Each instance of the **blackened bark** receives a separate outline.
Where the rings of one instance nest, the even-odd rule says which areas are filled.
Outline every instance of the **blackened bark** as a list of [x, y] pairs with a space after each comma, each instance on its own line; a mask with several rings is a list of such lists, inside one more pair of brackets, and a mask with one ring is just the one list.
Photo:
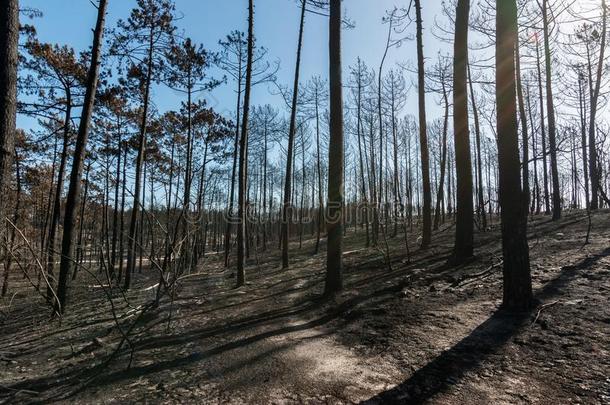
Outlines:
[[121, 127], [121, 120], [119, 116], [118, 121], [118, 125], [117, 156], [117, 163], [115, 175], [114, 201], [113, 222], [112, 234], [111, 251], [111, 267], [110, 271], [112, 275], [114, 274], [117, 257], [117, 244], [119, 220], [118, 216], [119, 212], [119, 194], [121, 179], [122, 138]]
[[459, 263], [473, 256], [473, 228], [474, 224], [473, 203], [473, 191], [468, 112], [467, 85], [469, 10], [470, 6], [469, 0], [458, 0], [456, 15], [454, 50], [454, 135], [456, 170], [456, 224], [455, 243], [452, 262]]
[[441, 151], [440, 174], [436, 203], [433, 230], [438, 230], [440, 224], [441, 214], [441, 204], [445, 197], [444, 194], [444, 186], [447, 163], [447, 139], [448, 131], [449, 109], [449, 102], [445, 84], [443, 81], [442, 86], [444, 108], [443, 130], [441, 144]]
[[423, 41], [421, 7], [421, 0], [414, 0], [416, 16], [417, 33], [416, 31], [417, 47], [418, 71], [418, 93], [419, 115], [419, 130], [423, 197], [423, 226], [421, 247], [425, 248], [429, 246], [431, 241], [432, 220], [431, 215], [431, 191], [429, 163], [429, 152], [427, 136], [427, 129], [425, 103], [425, 78], [423, 46]]
[[496, 87], [499, 177], [499, 197], [501, 209], [503, 257], [503, 305], [506, 309], [519, 311], [531, 309], [532, 301], [532, 294], [528, 247], [525, 222], [522, 217], [528, 214], [523, 208], [522, 200], [514, 197], [521, 195], [522, 191], [518, 142], [518, 132], [515, 77], [515, 41], [517, 33], [517, 8], [515, 0], [497, 0], [496, 32]]
[[485, 212], [485, 206], [483, 184], [482, 161], [481, 136], [479, 116], [478, 110], [473, 89], [473, 82], [470, 69], [470, 65], [468, 65], [468, 72], [471, 103], [473, 111], [477, 157], [478, 190], [477, 194], [478, 204], [478, 212], [481, 223], [480, 225], [482, 230], [485, 231], [487, 227], [487, 218]]
[[542, 85], [542, 80], [541, 59], [538, 39], [536, 36], [536, 52], [537, 68], [538, 84], [539, 98], [540, 118], [541, 138], [541, 142], [543, 161], [543, 184], [545, 204], [545, 214], [549, 215], [551, 211], [550, 204], [550, 199], [548, 185], [548, 168], [547, 157], [548, 153], [546, 137], [547, 137], [546, 130], [545, 118], [544, 101]]
[[[18, 226], [21, 217], [22, 185], [20, 170], [20, 164], [19, 157], [16, 150], [15, 151], [16, 189], [16, 199], [13, 214], [12, 223]], [[9, 276], [13, 261], [13, 256], [10, 252], [5, 255], [4, 265], [4, 269], [2, 289], [0, 296], [5, 297], [8, 291], [9, 281]], [[16, 232], [15, 226], [11, 228], [10, 237], [7, 237], [7, 251], [11, 251], [15, 248]]]
[[[19, 0], [3, 0], [0, 6], [0, 196], [6, 195], [6, 189], [9, 185], [11, 176], [16, 124], [17, 88], [18, 46], [19, 30]], [[0, 198], [0, 241], [4, 240], [5, 220], [5, 213], [7, 202], [7, 198]]]
[[154, 34], [154, 27], [151, 27], [148, 48], [148, 63], [144, 87], [142, 113], [138, 139], [138, 145], [136, 161], [134, 190], [133, 195], [133, 203], [130, 220], [129, 231], [127, 242], [127, 263], [125, 271], [125, 276], [124, 289], [129, 289], [131, 282], [131, 277], [135, 269], [136, 261], [136, 242], [138, 227], [138, 215], [140, 208], [140, 201], [142, 184], [142, 166], [145, 159], [146, 143], [146, 138], [148, 123], [148, 113], [150, 101], [150, 89], [153, 71]]
[[[526, 108], [523, 92], [523, 86], [521, 76], [521, 64], [519, 46], [519, 38], [517, 33], [515, 52], [516, 82], [517, 96], [519, 107], [519, 118], [521, 126], [522, 144], [523, 157], [522, 160], [522, 172], [523, 194], [523, 201], [525, 211], [529, 210], [530, 194], [529, 171], [529, 141]], [[527, 221], [527, 216], [524, 217]]]
[[292, 215], [292, 208], [291, 201], [294, 146], [294, 141], [296, 129], [296, 119], [298, 96], [299, 78], [305, 15], [307, 0], [302, 0], [298, 42], [297, 47], [297, 54], [294, 79], [288, 140], [286, 167], [284, 186], [284, 196], [282, 212], [281, 239], [282, 237], [282, 268], [288, 268], [289, 264], [289, 222]]
[[58, 300], [55, 310], [60, 313], [64, 313], [68, 295], [68, 277], [74, 266], [74, 233], [77, 217], [76, 213], [79, 203], [83, 163], [88, 137], [90, 123], [93, 112], [98, 81], [101, 55], [102, 41], [107, 4], [107, 0], [99, 0], [98, 11], [93, 43], [91, 63], [88, 73], [86, 92], [75, 148], [69, 187], [67, 196], [62, 245], [58, 288], [57, 292]]
[[245, 262], [247, 214], [246, 200], [247, 188], [247, 176], [248, 128], [252, 74], [254, 39], [253, 27], [254, 21], [254, 7], [253, 0], [249, 0], [248, 15], [248, 41], [245, 92], [244, 97], [243, 117], [239, 153], [239, 171], [238, 176], [239, 180], [238, 197], [238, 214], [237, 239], [237, 287], [245, 285]]
[[547, 0], [542, 0], [542, 13], [543, 23], [545, 60], [546, 70], [546, 94], [549, 136], [549, 148], [551, 164], [552, 198], [552, 216], [553, 220], [559, 220], [561, 217], [561, 196], [560, 192], [558, 168], [557, 157], [556, 128], [554, 100], [552, 85], [552, 78], [551, 57], [549, 33], [548, 8]]
[[330, 0], [329, 41], [329, 51], [330, 115], [329, 163], [327, 216], [326, 220], [328, 236], [327, 257], [327, 266], [325, 284], [325, 294], [332, 294], [341, 290], [343, 286], [342, 274], [343, 228], [344, 161], [343, 109], [342, 86], [341, 41], [341, 0]]
[[605, 0], [602, 0], [603, 18], [600, 48], [600, 52], [597, 69], [595, 85], [591, 99], [591, 108], [589, 120], [589, 170], [591, 181], [591, 196], [590, 209], [599, 209], [599, 201], [598, 194], [600, 194], [600, 174], [598, 168], [598, 163], [596, 145], [596, 117], [600, 92], [601, 81], [603, 73], [607, 31], [607, 9]]

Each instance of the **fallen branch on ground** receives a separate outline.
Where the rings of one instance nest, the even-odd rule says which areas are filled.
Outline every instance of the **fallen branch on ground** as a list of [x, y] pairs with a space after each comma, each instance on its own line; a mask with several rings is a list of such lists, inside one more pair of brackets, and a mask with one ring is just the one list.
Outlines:
[[561, 301], [558, 300], [556, 301], [542, 305], [537, 312], [537, 314], [534, 320], [530, 326], [530, 327], [534, 325], [537, 321], [542, 311], [555, 305]]
[[455, 287], [460, 286], [468, 282], [474, 280], [472, 279], [481, 278], [490, 275], [494, 269], [504, 264], [502, 259], [500, 261], [492, 265], [485, 270], [481, 272], [470, 275], [463, 275], [450, 286]]
[[2, 385], [0, 385], [0, 389], [3, 390], [7, 391], [14, 392], [14, 394], [23, 393], [25, 393], [33, 395], [39, 395], [39, 392], [31, 390], [25, 389], [16, 389], [12, 388]]

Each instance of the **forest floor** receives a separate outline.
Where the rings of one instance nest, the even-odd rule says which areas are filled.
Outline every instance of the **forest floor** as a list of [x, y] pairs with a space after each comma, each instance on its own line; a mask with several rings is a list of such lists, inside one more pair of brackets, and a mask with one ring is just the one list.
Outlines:
[[123, 329], [135, 323], [128, 343], [116, 351], [121, 338], [102, 288], [83, 273], [74, 286], [75, 297], [62, 320], [49, 320], [49, 311], [41, 299], [26, 293], [27, 283], [16, 272], [11, 281], [17, 294], [0, 302], [0, 403], [66, 402], [89, 403], [270, 403], [281, 404], [406, 403], [471, 404], [526, 403], [556, 404], [575, 403], [610, 403], [610, 211], [594, 214], [590, 245], [583, 246], [588, 222], [585, 212], [568, 213], [559, 223], [542, 216], [531, 220], [529, 233], [536, 308], [526, 314], [508, 314], [498, 309], [502, 295], [499, 227], [475, 235], [477, 260], [454, 269], [445, 265], [451, 251], [453, 227], [444, 227], [434, 236], [432, 249], [418, 250], [416, 239], [410, 240], [412, 255], [408, 262], [402, 235], [389, 240], [391, 270], [379, 250], [363, 248], [364, 231], [348, 235], [345, 248], [345, 291], [330, 300], [323, 300], [325, 251], [313, 256], [312, 240], [292, 247], [291, 268], [282, 272], [276, 252], [263, 254], [248, 269], [248, 285], [235, 290], [233, 269], [224, 269], [216, 256], [210, 255], [195, 274], [183, 280], [174, 303], [164, 298], [160, 307], [137, 314], [154, 296], [155, 274], [135, 276], [136, 284], [125, 296], [112, 290], [113, 302]]

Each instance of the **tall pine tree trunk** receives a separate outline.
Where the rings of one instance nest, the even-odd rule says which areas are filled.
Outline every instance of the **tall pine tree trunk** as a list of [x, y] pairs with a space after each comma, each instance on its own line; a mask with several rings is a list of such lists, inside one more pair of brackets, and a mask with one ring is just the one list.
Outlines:
[[111, 272], [114, 273], [117, 259], [117, 245], [119, 221], [119, 195], [121, 179], [122, 138], [121, 127], [121, 122], [120, 118], [118, 119], [117, 162], [115, 175], [114, 200], [113, 223], [112, 231], [111, 254]]
[[[16, 195], [16, 199], [13, 214], [12, 223], [18, 226], [21, 217], [22, 185], [20, 169], [20, 160], [15, 149], [15, 159]], [[7, 252], [4, 259], [4, 270], [2, 288], [0, 295], [2, 297], [7, 296], [9, 281], [9, 276], [13, 261], [13, 255]], [[12, 251], [15, 246], [16, 236], [17, 232], [14, 226], [10, 232], [10, 238], [8, 232], [7, 233], [6, 244], [7, 242], [6, 251]]]
[[154, 40], [153, 33], [153, 27], [151, 29], [148, 52], [148, 63], [144, 87], [142, 114], [138, 138], [138, 144], [135, 173], [135, 180], [133, 196], [133, 203], [129, 227], [129, 232], [127, 242], [127, 263], [125, 271], [125, 276], [124, 289], [129, 289], [131, 282], [131, 277], [135, 269], [136, 263], [136, 254], [138, 223], [138, 215], [140, 208], [140, 203], [142, 183], [142, 167], [145, 159], [147, 127], [148, 123], [148, 113], [150, 101], [150, 89], [152, 78], [152, 64]]
[[550, 199], [548, 185], [548, 168], [547, 157], [548, 153], [546, 128], [545, 119], [544, 101], [542, 83], [542, 77], [541, 60], [539, 42], [536, 35], [536, 50], [537, 72], [539, 97], [540, 119], [541, 137], [541, 141], [543, 161], [543, 184], [545, 204], [545, 214], [549, 215], [551, 211], [550, 204]]
[[443, 134], [442, 132], [441, 149], [440, 176], [437, 195], [433, 228], [433, 230], [438, 230], [440, 224], [441, 214], [441, 204], [445, 197], [444, 194], [444, 186], [447, 161], [447, 139], [448, 131], [449, 109], [449, 102], [445, 84], [442, 82], [442, 88], [444, 107]]
[[425, 102], [425, 73], [423, 47], [423, 34], [421, 8], [421, 0], [415, 0], [416, 19], [417, 31], [416, 29], [417, 49], [418, 71], [418, 93], [419, 115], [419, 129], [420, 145], [422, 182], [423, 198], [423, 225], [421, 246], [425, 248], [429, 246], [431, 241], [432, 220], [431, 215], [431, 191], [429, 161], [429, 152], [427, 136], [427, 128]]
[[243, 117], [239, 151], [239, 168], [238, 179], [239, 183], [238, 194], [238, 214], [237, 239], [237, 287], [245, 285], [245, 261], [247, 217], [247, 177], [248, 129], [252, 72], [254, 40], [253, 26], [254, 22], [254, 7], [253, 0], [249, 0], [248, 15], [248, 42], [245, 91], [244, 98]]
[[591, 196], [590, 209], [599, 209], [599, 204], [600, 174], [598, 168], [598, 162], [596, 144], [596, 117], [600, 92], [601, 81], [603, 73], [604, 63], [604, 56], [606, 44], [607, 30], [607, 9], [605, 0], [602, 0], [603, 17], [599, 59], [597, 69], [595, 85], [591, 99], [591, 108], [589, 120], [589, 170], [591, 181]]
[[477, 189], [478, 209], [478, 213], [481, 223], [480, 225], [482, 230], [485, 231], [487, 227], [487, 218], [485, 212], [485, 206], [483, 184], [482, 161], [481, 136], [479, 114], [473, 89], [473, 82], [469, 63], [468, 66], [468, 71], [470, 95], [473, 112], [477, 157], [477, 171], [478, 185]]
[[[19, 0], [3, 0], [0, 6], [0, 59], [0, 195], [5, 196], [11, 177], [16, 125], [17, 91], [18, 40], [19, 36]], [[0, 198], [0, 246], [5, 238], [5, 219], [7, 204], [7, 198]]]
[[[72, 105], [70, 89], [66, 86], [66, 109], [64, 118], [63, 135], [63, 143], [58, 172], [56, 187], [53, 199], [53, 204], [46, 250], [46, 262], [48, 278], [52, 284], [54, 280], [54, 274], [56, 250], [57, 229], [59, 225], [61, 214], [61, 198], [64, 187], [64, 182], [66, 167], [66, 163], [68, 156], [68, 151], [70, 140], [70, 128]], [[52, 294], [51, 287], [51, 283], [47, 287], [47, 298], [51, 299]]]
[[322, 223], [324, 216], [324, 206], [322, 184], [322, 169], [321, 162], [320, 139], [320, 118], [319, 109], [318, 94], [316, 94], [315, 106], [316, 124], [316, 165], [318, 193], [318, 216], [316, 230], [316, 242], [314, 252], [316, 255], [319, 251], [320, 240], [321, 238]]
[[282, 268], [286, 269], [289, 265], [289, 222], [292, 215], [292, 206], [291, 202], [292, 196], [292, 181], [294, 150], [294, 141], [296, 129], [296, 119], [298, 96], [299, 78], [305, 14], [307, 0], [302, 0], [301, 15], [300, 20], [296, 62], [292, 97], [290, 123], [288, 138], [286, 168], [284, 186], [284, 196], [282, 214], [281, 240], [282, 248]]
[[499, 197], [501, 209], [502, 229], [503, 263], [503, 306], [510, 310], [528, 310], [532, 303], [532, 291], [525, 218], [528, 214], [523, 208], [522, 200], [514, 197], [522, 194], [520, 162], [518, 140], [518, 130], [515, 81], [515, 41], [517, 37], [517, 11], [516, 0], [497, 0], [496, 32], [496, 87], [499, 183]]
[[452, 262], [459, 264], [473, 255], [473, 191], [468, 112], [467, 84], [469, 12], [470, 6], [469, 0], [458, 0], [456, 12], [454, 51], [454, 116], [454, 135], [456, 170], [456, 222], [455, 243]]
[[517, 32], [515, 52], [516, 82], [517, 96], [519, 107], [519, 120], [521, 125], [522, 143], [523, 156], [522, 161], [523, 202], [524, 210], [529, 210], [530, 194], [529, 169], [529, 139], [528, 132], [526, 108], [523, 91], [523, 85], [521, 77], [521, 64], [519, 46], [519, 37]]
[[343, 111], [341, 51], [341, 0], [330, 0], [329, 39], [329, 51], [330, 117], [329, 161], [328, 186], [328, 206], [326, 219], [328, 236], [327, 257], [327, 266], [325, 284], [325, 294], [332, 294], [341, 290], [343, 286], [342, 274], [343, 230], [344, 158]]
[[547, 0], [542, 0], [542, 11], [544, 38], [544, 48], [546, 71], [546, 93], [549, 136], [549, 148], [551, 164], [552, 198], [552, 216], [553, 220], [559, 220], [561, 217], [561, 199], [557, 157], [556, 126], [554, 100], [552, 84], [551, 52], [550, 47], [548, 11], [548, 4]]
[[62, 245], [58, 289], [57, 294], [59, 302], [55, 308], [57, 312], [64, 313], [68, 294], [68, 277], [74, 266], [74, 244], [77, 215], [76, 215], [79, 204], [83, 162], [87, 144], [90, 123], [93, 112], [98, 81], [102, 46], [102, 39], [104, 28], [107, 0], [100, 0], [98, 7], [98, 13], [94, 36], [90, 68], [88, 72], [86, 92], [75, 148], [69, 187], [67, 196]]
[[235, 183], [235, 179], [237, 171], [237, 162], [239, 147], [241, 110], [241, 98], [242, 90], [241, 73], [242, 69], [241, 62], [242, 59], [240, 54], [238, 72], [240, 72], [238, 76], [237, 102], [236, 115], [236, 121], [234, 142], [233, 159], [230, 182], [229, 204], [228, 205], [226, 225], [224, 243], [224, 259], [225, 267], [229, 267], [229, 258], [231, 243], [231, 234], [234, 205]]

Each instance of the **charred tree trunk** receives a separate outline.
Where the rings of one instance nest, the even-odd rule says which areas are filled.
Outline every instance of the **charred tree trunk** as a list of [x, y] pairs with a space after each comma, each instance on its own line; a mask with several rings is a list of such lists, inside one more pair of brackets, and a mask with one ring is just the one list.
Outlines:
[[136, 255], [138, 223], [138, 216], [140, 208], [140, 203], [142, 184], [142, 166], [145, 160], [147, 128], [148, 124], [148, 113], [150, 101], [150, 88], [152, 79], [154, 40], [153, 32], [154, 28], [151, 27], [150, 37], [148, 47], [148, 63], [144, 87], [143, 101], [141, 121], [138, 137], [138, 145], [136, 161], [134, 190], [133, 195], [133, 204], [131, 214], [127, 244], [127, 263], [125, 271], [125, 276], [124, 289], [129, 289], [131, 284], [131, 276], [135, 270], [136, 262]]
[[[224, 256], [225, 267], [229, 267], [229, 260], [231, 236], [231, 232], [233, 220], [235, 184], [235, 180], [237, 169], [237, 161], [239, 148], [241, 109], [241, 96], [242, 92], [241, 83], [241, 72], [238, 76], [237, 105], [236, 112], [236, 120], [233, 155], [233, 162], [231, 172], [229, 201], [227, 213], [227, 219], [224, 242]], [[240, 73], [242, 69], [241, 64], [241, 55], [239, 58], [239, 65], [238, 70]]]
[[[12, 250], [15, 248], [16, 232], [15, 226], [10, 231], [10, 238], [7, 238], [6, 243], [7, 241], [6, 249], [9, 253], [5, 254], [4, 263], [4, 270], [2, 288], [0, 296], [5, 297], [8, 291], [10, 270], [11, 270], [13, 259]], [[19, 157], [16, 150], [15, 150], [16, 188], [16, 199], [12, 221], [14, 225], [18, 226], [21, 216], [22, 186], [20, 170], [20, 164]]]
[[98, 13], [94, 36], [91, 59], [91, 64], [88, 72], [85, 98], [75, 148], [69, 187], [67, 196], [62, 245], [58, 287], [57, 294], [59, 301], [56, 306], [55, 310], [60, 313], [64, 313], [68, 295], [68, 278], [74, 266], [73, 258], [74, 254], [74, 233], [77, 217], [76, 213], [79, 206], [80, 191], [84, 157], [87, 144], [90, 123], [93, 112], [98, 81], [102, 46], [102, 40], [107, 4], [107, 0], [100, 0], [98, 7]]
[[438, 187], [433, 230], [438, 230], [440, 224], [441, 212], [441, 204], [445, 197], [444, 194], [444, 186], [447, 161], [447, 139], [448, 131], [449, 109], [449, 102], [447, 93], [445, 83], [442, 83], [442, 88], [444, 107], [444, 113], [443, 130], [441, 142], [441, 152], [440, 173], [440, 177]]
[[421, 0], [414, 0], [416, 16], [417, 33], [416, 31], [417, 47], [418, 73], [418, 93], [419, 115], [419, 129], [422, 179], [423, 199], [423, 225], [421, 246], [425, 248], [429, 246], [431, 241], [432, 220], [431, 215], [431, 191], [429, 161], [429, 152], [427, 136], [426, 110], [425, 107], [425, 78], [423, 44], [423, 34], [421, 8]]
[[458, 0], [456, 15], [454, 50], [454, 135], [456, 170], [456, 225], [455, 242], [452, 263], [460, 263], [473, 256], [473, 228], [474, 224], [473, 211], [473, 194], [472, 171], [468, 117], [467, 81], [469, 12], [470, 7], [469, 0]]
[[322, 222], [324, 218], [324, 206], [322, 184], [322, 171], [321, 162], [320, 139], [320, 127], [318, 94], [316, 94], [315, 106], [316, 124], [316, 165], [318, 188], [318, 214], [316, 234], [316, 241], [314, 253], [317, 254], [319, 251], [320, 240], [321, 238]]
[[341, 52], [341, 0], [330, 0], [329, 39], [329, 51], [330, 113], [329, 167], [328, 182], [328, 206], [326, 222], [328, 235], [327, 262], [325, 285], [325, 294], [329, 295], [341, 290], [343, 286], [342, 273], [343, 229], [344, 159], [343, 111]]
[[497, 0], [496, 35], [496, 91], [498, 142], [499, 190], [502, 222], [503, 268], [503, 306], [509, 310], [526, 311], [532, 306], [532, 292], [529, 259], [529, 251], [526, 232], [526, 216], [521, 199], [514, 197], [521, 195], [522, 191], [518, 142], [518, 130], [515, 85], [515, 50], [517, 34], [517, 8], [515, 0]]
[[248, 128], [252, 74], [254, 39], [253, 25], [254, 23], [254, 7], [253, 0], [249, 0], [248, 15], [248, 36], [246, 76], [242, 126], [239, 151], [239, 171], [238, 178], [239, 182], [238, 195], [238, 214], [237, 239], [237, 287], [245, 285], [245, 270], [246, 230], [248, 217], [247, 212], [247, 164], [248, 142]]
[[487, 227], [487, 219], [485, 211], [485, 205], [483, 183], [481, 136], [479, 114], [473, 89], [473, 82], [470, 69], [470, 65], [468, 65], [468, 72], [470, 91], [471, 103], [473, 111], [477, 157], [477, 171], [478, 185], [477, 189], [478, 209], [479, 218], [481, 222], [480, 226], [483, 231], [485, 231]]
[[[357, 138], [358, 146], [359, 164], [361, 181], [360, 184], [364, 208], [364, 220], [366, 228], [366, 247], [370, 246], [369, 224], [368, 211], [368, 201], [365, 177], [362, 143], [362, 122], [361, 118], [362, 106], [362, 76], [358, 73], [357, 80]], [[359, 62], [359, 69], [360, 67], [360, 60]]]
[[607, 27], [607, 9], [605, 0], [602, 0], [603, 16], [603, 24], [601, 36], [600, 53], [597, 69], [595, 85], [591, 97], [591, 102], [589, 122], [589, 170], [591, 181], [591, 197], [590, 208], [594, 210], [599, 208], [600, 180], [600, 174], [598, 168], [598, 163], [595, 132], [596, 132], [596, 117], [600, 92], [601, 81], [603, 73], [604, 63], [604, 54], [606, 45]]
[[546, 74], [546, 90], [547, 110], [549, 130], [549, 149], [551, 162], [552, 198], [553, 202], [552, 207], [552, 216], [553, 220], [559, 220], [561, 217], [561, 200], [557, 156], [556, 128], [554, 100], [552, 85], [552, 79], [551, 56], [549, 32], [548, 9], [547, 0], [542, 0], [542, 16], [543, 22]]
[[114, 200], [113, 225], [112, 230], [111, 255], [110, 266], [111, 264], [111, 273], [114, 274], [117, 258], [117, 244], [119, 220], [118, 216], [119, 212], [119, 194], [121, 178], [122, 139], [121, 126], [121, 122], [120, 118], [118, 119], [117, 162], [115, 175]]
[[542, 83], [542, 77], [541, 60], [538, 39], [536, 45], [536, 52], [539, 98], [540, 117], [541, 135], [541, 141], [543, 161], [543, 184], [545, 204], [545, 214], [549, 215], [551, 211], [550, 204], [550, 199], [548, 185], [548, 168], [547, 157], [548, 153], [546, 137], [546, 127], [545, 120], [544, 101]]
[[516, 82], [517, 95], [519, 107], [519, 118], [521, 126], [523, 156], [522, 161], [523, 202], [525, 211], [527, 212], [529, 208], [530, 197], [529, 167], [529, 141], [526, 108], [523, 92], [523, 87], [521, 75], [521, 66], [519, 46], [519, 38], [517, 33], [515, 52]]
[[587, 133], [586, 110], [585, 96], [583, 83], [585, 82], [583, 74], [579, 72], [579, 112], [581, 124], [581, 142], [583, 173], [583, 179], [585, 194], [585, 208], [589, 209], [591, 202], [590, 195], [589, 176], [589, 172], [587, 146]]
[[282, 246], [282, 268], [288, 268], [289, 264], [289, 225], [292, 214], [292, 206], [291, 202], [292, 196], [292, 181], [294, 149], [294, 141], [296, 130], [296, 119], [298, 95], [300, 67], [303, 38], [305, 16], [307, 0], [302, 0], [301, 15], [300, 19], [299, 32], [293, 89], [291, 108], [290, 125], [289, 129], [285, 177], [284, 186], [284, 196], [282, 214], [281, 242]]
[[[4, 0], [0, 6], [0, 127], [0, 195], [5, 196], [9, 185], [11, 176], [16, 124], [17, 94], [18, 41], [19, 37], [19, 0]], [[7, 199], [3, 197], [0, 201], [0, 246], [3, 242], [5, 237], [5, 218], [7, 205]]]

